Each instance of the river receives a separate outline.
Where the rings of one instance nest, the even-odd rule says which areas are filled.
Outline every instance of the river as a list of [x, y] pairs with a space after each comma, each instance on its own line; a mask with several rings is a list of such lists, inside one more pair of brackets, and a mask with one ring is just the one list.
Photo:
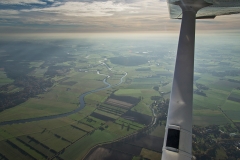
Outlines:
[[17, 124], [22, 123], [38, 121], [44, 120], [48, 120], [55, 119], [68, 116], [78, 112], [84, 108], [85, 106], [85, 102], [84, 100], [85, 96], [90, 94], [93, 93], [110, 88], [110, 87], [114, 87], [119, 85], [123, 82], [123, 78], [127, 76], [127, 74], [128, 73], [124, 72], [125, 74], [122, 78], [121, 76], [120, 82], [118, 84], [114, 85], [109, 84], [107, 81], [108, 75], [103, 81], [103, 83], [107, 85], [106, 86], [90, 91], [83, 93], [79, 98], [80, 104], [78, 108], [70, 112], [62, 113], [63, 114], [52, 115], [48, 116], [40, 117], [25, 119], [14, 120], [8, 121], [0, 122], [0, 126], [7, 125]]

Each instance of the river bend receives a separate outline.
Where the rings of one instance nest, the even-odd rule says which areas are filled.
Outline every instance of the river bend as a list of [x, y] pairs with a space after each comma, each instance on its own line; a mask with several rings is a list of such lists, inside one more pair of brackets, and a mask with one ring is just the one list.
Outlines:
[[126, 72], [124, 72], [125, 74], [122, 78], [121, 76], [120, 82], [118, 84], [114, 85], [112, 85], [107, 82], [107, 78], [109, 78], [109, 76], [106, 77], [103, 81], [104, 84], [107, 84], [104, 87], [89, 91], [82, 94], [81, 94], [79, 98], [80, 104], [78, 108], [72, 111], [60, 114], [47, 116], [41, 117], [32, 118], [24, 119], [15, 120], [0, 122], [0, 126], [7, 125], [17, 124], [22, 123], [38, 121], [44, 120], [48, 120], [55, 119], [68, 116], [78, 112], [84, 108], [85, 106], [85, 102], [84, 100], [85, 96], [90, 94], [93, 93], [110, 88], [110, 87], [114, 87], [119, 85], [122, 84], [124, 77], [128, 76]]

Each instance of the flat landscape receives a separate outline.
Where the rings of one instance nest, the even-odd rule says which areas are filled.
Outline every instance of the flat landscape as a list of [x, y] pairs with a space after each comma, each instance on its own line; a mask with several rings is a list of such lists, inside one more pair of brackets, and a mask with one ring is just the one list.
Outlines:
[[[0, 130], [0, 159], [80, 159], [93, 159], [97, 157], [102, 160], [115, 159], [119, 158], [132, 160], [149, 159], [155, 160], [161, 158], [162, 145], [164, 136], [167, 112], [171, 89], [178, 38], [177, 35], [155, 35], [135, 37], [131, 34], [129, 38], [113, 36], [92, 38], [88, 37], [68, 38], [51, 38], [38, 40], [26, 38], [16, 40], [8, 39], [0, 41]], [[196, 42], [193, 113], [193, 154], [199, 159], [232, 159], [237, 160], [240, 156], [240, 53], [239, 38], [233, 34], [229, 34], [231, 40], [221, 39], [219, 35], [196, 35]]]

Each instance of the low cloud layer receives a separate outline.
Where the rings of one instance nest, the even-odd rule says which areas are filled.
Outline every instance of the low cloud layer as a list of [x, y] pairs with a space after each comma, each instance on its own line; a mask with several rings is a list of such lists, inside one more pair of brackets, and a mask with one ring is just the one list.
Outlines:
[[134, 10], [138, 10], [140, 8], [132, 7], [131, 6], [121, 3], [113, 3], [112, 1], [108, 1], [106, 2], [94, 2], [90, 3], [82, 2], [73, 2], [57, 3], [50, 7], [44, 8], [36, 8], [28, 10], [21, 10], [24, 12], [40, 12], [50, 14], [56, 14], [65, 16], [84, 17], [97, 17], [112, 16], [117, 12], [130, 11]]
[[46, 4], [46, 2], [39, 0], [0, 0], [0, 4], [9, 5], [20, 5], [35, 4]]
[[[180, 24], [180, 20], [171, 20], [169, 16], [167, 4], [164, 0], [114, 0], [110, 1], [106, 0], [34, 0], [0, 0], [0, 32], [4, 33], [9, 32], [88, 32], [128, 32], [151, 31], [175, 31], [179, 30]], [[202, 20], [197, 22], [197, 29], [203, 30], [230, 29], [237, 29], [240, 27], [240, 23], [234, 20], [239, 17], [239, 15], [235, 15], [234, 19], [229, 16], [225, 18], [226, 16], [221, 17], [214, 20]]]

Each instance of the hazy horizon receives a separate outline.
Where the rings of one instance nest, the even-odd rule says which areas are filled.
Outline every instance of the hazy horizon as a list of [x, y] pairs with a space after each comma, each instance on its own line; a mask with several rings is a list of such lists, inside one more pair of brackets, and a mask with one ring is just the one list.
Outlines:
[[[139, 1], [133, 0], [91, 0], [89, 1], [83, 0], [10, 0], [12, 1], [5, 0], [0, 0], [0, 33], [54, 33], [64, 33], [68, 32], [77, 33], [115, 32], [175, 32], [179, 30], [181, 21], [176, 19], [170, 19], [167, 3], [165, 0], [143, 0]], [[235, 15], [218, 16], [214, 19], [205, 19], [197, 20], [196, 27], [197, 30], [205, 31], [226, 30], [240, 30], [240, 22], [235, 19], [239, 19], [240, 15], [234, 14]]]

